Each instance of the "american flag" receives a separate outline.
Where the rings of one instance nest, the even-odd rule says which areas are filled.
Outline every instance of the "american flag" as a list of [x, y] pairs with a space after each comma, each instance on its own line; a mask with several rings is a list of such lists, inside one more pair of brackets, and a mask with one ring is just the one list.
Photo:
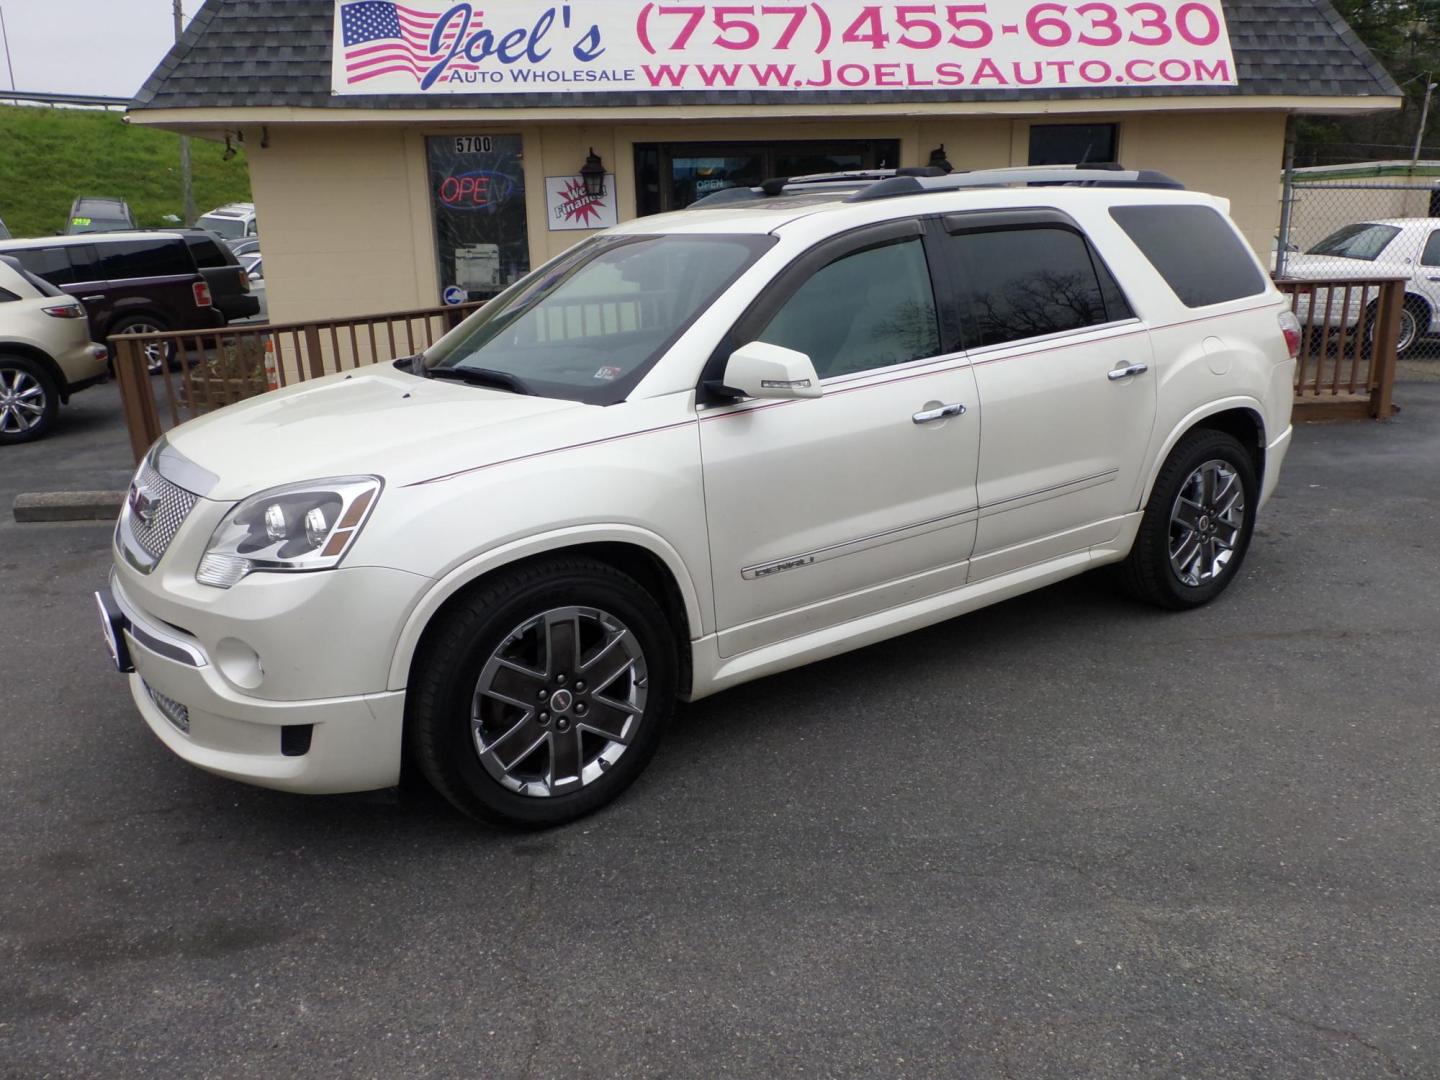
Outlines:
[[[431, 38], [440, 13], [415, 10], [387, 0], [355, 0], [341, 5], [341, 18], [347, 83], [351, 85], [392, 73], [412, 74], [418, 82], [449, 54], [463, 20], [452, 20], [447, 27], [437, 52], [430, 52]], [[451, 63], [450, 68], [475, 70], [479, 65], [463, 63]]]

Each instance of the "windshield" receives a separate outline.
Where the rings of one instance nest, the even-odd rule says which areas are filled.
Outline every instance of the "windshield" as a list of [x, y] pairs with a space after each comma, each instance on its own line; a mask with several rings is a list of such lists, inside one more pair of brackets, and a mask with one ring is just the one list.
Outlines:
[[1398, 227], [1376, 224], [1353, 224], [1340, 229], [1310, 249], [1308, 254], [1331, 256], [1374, 261], [1400, 231]]
[[241, 239], [246, 236], [246, 223], [244, 219], [226, 216], [210, 215], [204, 215], [197, 221], [197, 226], [211, 231], [228, 240]]
[[462, 324], [459, 330], [424, 355], [425, 369], [435, 375], [488, 372], [531, 393], [598, 404], [621, 402], [662, 354], [719, 295], [775, 241], [769, 236], [700, 235], [612, 236], [598, 237], [528, 276]]

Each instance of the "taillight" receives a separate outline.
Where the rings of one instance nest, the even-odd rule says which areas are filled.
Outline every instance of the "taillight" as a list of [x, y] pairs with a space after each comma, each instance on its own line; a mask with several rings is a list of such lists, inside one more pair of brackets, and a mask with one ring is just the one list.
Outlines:
[[1302, 327], [1300, 322], [1292, 311], [1287, 310], [1280, 313], [1278, 317], [1279, 324], [1283, 334], [1292, 360], [1299, 358], [1302, 340]]
[[79, 319], [87, 317], [83, 307], [70, 305], [60, 306], [46, 307], [42, 309], [44, 313], [52, 317], [66, 319]]
[[209, 307], [213, 306], [213, 301], [209, 285], [205, 282], [198, 282], [193, 284], [192, 289], [196, 305], [199, 307]]
[[249, 274], [242, 268], [238, 271], [239, 277], [239, 282], [242, 293], [250, 293], [252, 290]]

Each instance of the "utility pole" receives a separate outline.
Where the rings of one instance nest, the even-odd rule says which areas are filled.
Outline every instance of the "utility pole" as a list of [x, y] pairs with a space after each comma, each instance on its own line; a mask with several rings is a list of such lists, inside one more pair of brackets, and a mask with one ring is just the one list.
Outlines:
[[1426, 86], [1419, 126], [1416, 136], [1412, 158], [1412, 166], [1418, 163], [1422, 150], [1422, 145], [1425, 133], [1432, 96], [1434, 91], [1437, 87], [1437, 83], [1431, 81], [1431, 76], [1428, 71], [1425, 76], [1425, 82]]
[[[194, 198], [190, 138], [183, 134], [180, 139], [180, 161], [183, 207], [183, 221], [186, 226], [194, 226], [197, 216], [197, 212]], [[173, 0], [174, 35], [177, 44], [182, 37], [184, 17], [181, 0]]]
[[13, 69], [13, 63], [11, 59], [10, 45], [7, 31], [4, 22], [3, 7], [0, 7], [0, 37], [3, 37], [5, 46], [5, 54], [12, 90], [18, 90], [18, 85], [16, 84]]

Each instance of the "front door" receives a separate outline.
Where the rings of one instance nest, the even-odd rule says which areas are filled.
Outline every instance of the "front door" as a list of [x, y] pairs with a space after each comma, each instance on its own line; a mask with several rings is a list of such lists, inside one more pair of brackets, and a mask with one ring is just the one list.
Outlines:
[[1112, 276], [1081, 232], [1062, 214], [1040, 210], [1007, 214], [955, 215], [944, 222], [960, 293], [968, 314], [965, 324], [986, 425], [978, 479], [979, 523], [970, 580], [980, 580], [1102, 544], [1120, 535], [1123, 515], [1136, 510], [1144, 477], [1141, 473], [1156, 415], [1157, 387], [1148, 330], [1134, 315]]
[[962, 585], [975, 533], [975, 483], [980, 431], [975, 381], [950, 318], [937, 307], [922, 225], [913, 221], [880, 226], [830, 242], [796, 263], [735, 330], [733, 345], [759, 340], [810, 355], [826, 393], [818, 400], [751, 402], [703, 408], [700, 428], [721, 654], [730, 656]]

